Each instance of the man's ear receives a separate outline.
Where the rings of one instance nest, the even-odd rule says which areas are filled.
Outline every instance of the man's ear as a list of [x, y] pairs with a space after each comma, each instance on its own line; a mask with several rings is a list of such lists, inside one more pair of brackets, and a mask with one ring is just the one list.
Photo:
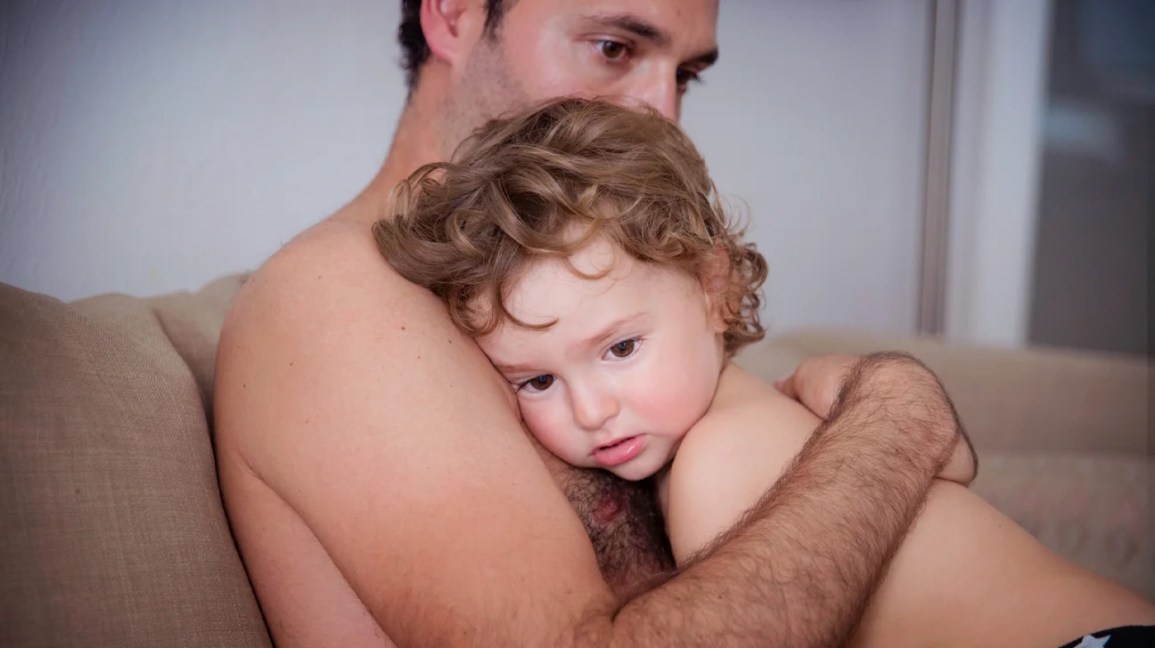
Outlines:
[[731, 313], [732, 307], [731, 300], [732, 266], [726, 250], [722, 247], [716, 247], [701, 267], [699, 279], [706, 299], [709, 319], [712, 327], [718, 333], [723, 333], [728, 327], [726, 320]]
[[484, 1], [472, 0], [422, 0], [420, 14], [420, 22], [431, 56], [442, 60], [452, 65], [459, 62], [482, 34], [484, 29], [486, 14]]

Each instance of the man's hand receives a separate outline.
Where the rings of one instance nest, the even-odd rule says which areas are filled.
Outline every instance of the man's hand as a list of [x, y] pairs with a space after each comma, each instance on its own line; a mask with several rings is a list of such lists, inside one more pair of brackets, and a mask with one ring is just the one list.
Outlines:
[[[808, 358], [788, 377], [774, 383], [775, 387], [785, 395], [796, 400], [820, 418], [827, 421], [838, 402], [848, 378], [865, 358], [861, 356], [843, 355], [828, 355]], [[938, 477], [968, 486], [977, 475], [978, 461], [969, 438], [960, 423], [957, 427], [958, 439], [953, 446], [953, 450], [938, 473]], [[937, 377], [920, 362], [909, 356], [899, 356], [908, 358], [914, 365], [911, 369], [924, 371], [938, 381]]]

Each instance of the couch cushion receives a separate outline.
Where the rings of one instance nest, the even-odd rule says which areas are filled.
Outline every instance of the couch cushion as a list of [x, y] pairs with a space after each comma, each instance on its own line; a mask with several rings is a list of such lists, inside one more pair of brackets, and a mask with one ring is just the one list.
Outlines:
[[208, 325], [189, 325], [208, 334], [207, 344], [192, 351], [196, 376], [165, 334], [185, 322], [178, 315], [158, 319], [147, 301], [124, 296], [103, 296], [71, 305], [0, 284], [0, 528], [0, 604], [6, 620], [0, 624], [0, 646], [201, 646], [205, 645], [268, 646], [270, 642], [221, 505], [204, 402], [219, 321], [228, 300], [206, 301]]

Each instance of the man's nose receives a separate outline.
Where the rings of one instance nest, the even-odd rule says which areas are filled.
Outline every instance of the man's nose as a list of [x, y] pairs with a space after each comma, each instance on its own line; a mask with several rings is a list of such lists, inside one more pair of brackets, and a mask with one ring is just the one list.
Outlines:
[[680, 116], [680, 98], [675, 82], [670, 82], [661, 84], [652, 91], [647, 101], [652, 106], [670, 121], [677, 122]]
[[645, 80], [630, 96], [630, 106], [636, 108], [647, 106], [651, 107], [670, 120], [676, 122], [680, 115], [680, 96], [675, 76], [671, 74], [663, 74]]
[[618, 414], [620, 408], [618, 399], [607, 386], [591, 381], [575, 384], [571, 384], [570, 395], [574, 421], [580, 427], [585, 430], [592, 431], [603, 429], [608, 421]]

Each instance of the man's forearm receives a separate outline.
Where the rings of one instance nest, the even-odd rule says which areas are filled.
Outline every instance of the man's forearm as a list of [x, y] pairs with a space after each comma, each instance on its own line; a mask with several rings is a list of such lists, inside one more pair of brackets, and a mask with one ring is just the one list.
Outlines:
[[902, 356], [882, 355], [864, 358], [849, 378], [829, 422], [821, 426], [778, 483], [716, 547], [672, 579], [621, 608], [614, 622], [613, 635], [627, 644], [657, 640], [670, 645], [753, 645], [826, 646], [842, 644], [850, 637], [884, 569], [919, 510], [928, 487], [944, 461], [957, 434], [957, 419], [936, 378], [915, 361]]

